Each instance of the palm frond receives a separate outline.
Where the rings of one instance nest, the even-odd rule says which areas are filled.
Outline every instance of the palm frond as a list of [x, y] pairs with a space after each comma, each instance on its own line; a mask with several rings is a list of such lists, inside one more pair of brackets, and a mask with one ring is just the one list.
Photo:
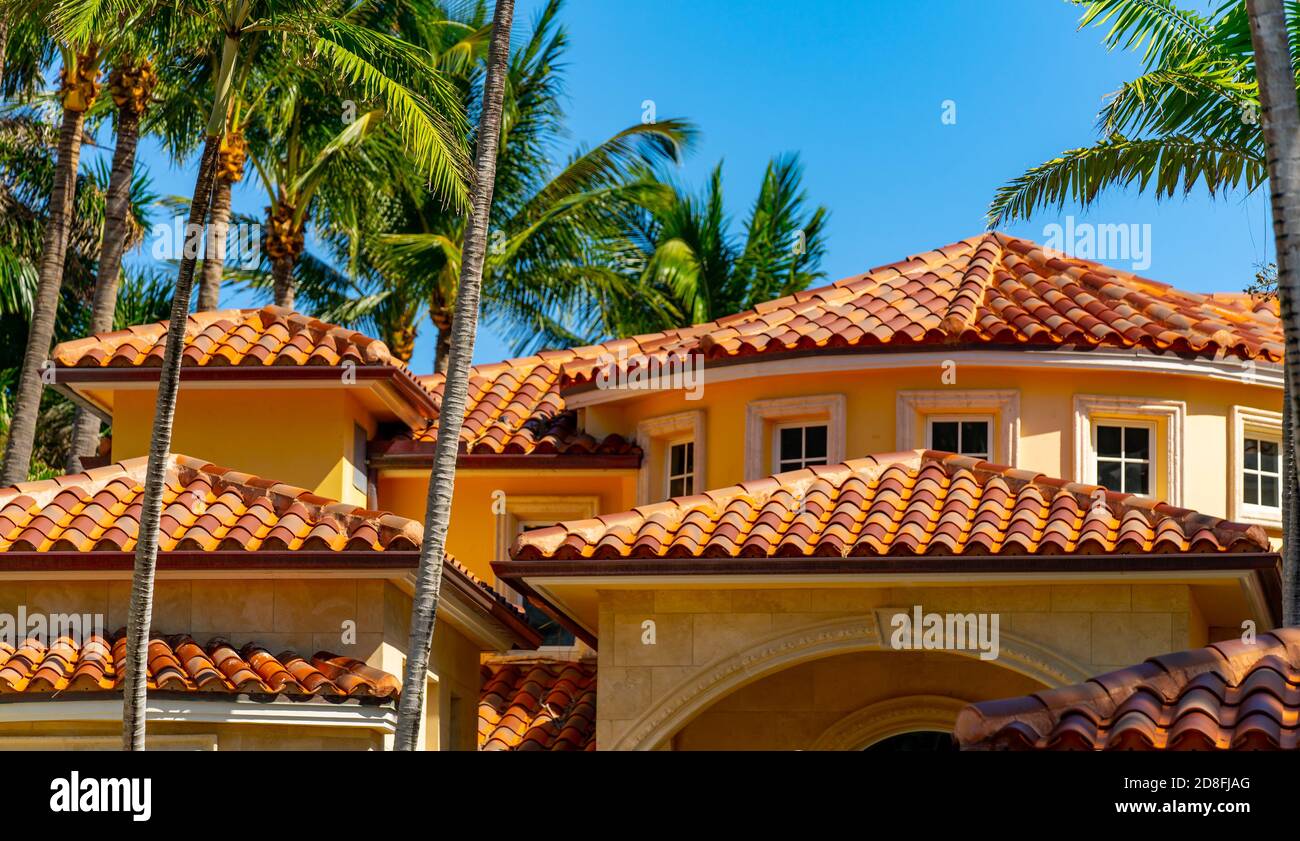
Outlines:
[[1141, 192], [1152, 186], [1157, 200], [1191, 192], [1199, 183], [1213, 196], [1226, 189], [1242, 187], [1253, 192], [1267, 177], [1263, 155], [1209, 139], [1182, 135], [1132, 140], [1116, 134], [1090, 147], [1068, 150], [1059, 157], [1027, 171], [999, 189], [987, 214], [990, 228], [1012, 220], [1028, 218], [1036, 208], [1063, 207], [1067, 201], [1087, 209], [1105, 188], [1134, 186]]

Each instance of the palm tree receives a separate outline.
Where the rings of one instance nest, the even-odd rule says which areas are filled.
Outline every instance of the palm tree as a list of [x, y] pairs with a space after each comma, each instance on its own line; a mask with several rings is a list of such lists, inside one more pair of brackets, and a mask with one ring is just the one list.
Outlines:
[[[187, 236], [178, 270], [159, 381], [154, 423], [145, 479], [128, 616], [124, 690], [123, 748], [143, 750], [145, 733], [146, 655], [150, 629], [162, 495], [180, 372], [180, 359], [200, 242], [209, 207], [221, 139], [225, 131], [235, 74], [248, 57], [241, 54], [244, 38], [252, 32], [276, 36], [265, 41], [297, 54], [301, 61], [316, 60], [341, 80], [357, 88], [362, 99], [383, 102], [419, 171], [426, 174], [433, 189], [452, 202], [464, 201], [463, 167], [455, 100], [442, 80], [428, 69], [427, 56], [395, 37], [368, 29], [331, 12], [342, 4], [309, 3], [304, 0], [224, 0], [201, 8], [211, 32], [219, 34], [222, 44], [186, 232]], [[96, 5], [67, 0], [59, 21], [67, 33], [84, 37], [98, 24]]]
[[[1206, 17], [1175, 6], [1171, 0], [1087, 0], [1082, 25], [1111, 25], [1105, 41], [1110, 46], [1144, 50], [1146, 66], [1142, 76], [1125, 84], [1108, 99], [1099, 116], [1100, 139], [1091, 146], [1073, 149], [1024, 173], [997, 190], [988, 215], [990, 227], [1027, 216], [1040, 207], [1062, 207], [1071, 200], [1086, 208], [1106, 189], [1122, 185], [1152, 190], [1157, 199], [1188, 194], [1201, 185], [1211, 194], [1241, 188], [1253, 193], [1270, 176], [1259, 112], [1260, 94], [1247, 3], [1230, 1]], [[1300, 625], [1300, 520], [1294, 437], [1288, 432], [1283, 435], [1285, 478], [1283, 498], [1284, 570], [1284, 624]], [[1284, 384], [1284, 429], [1293, 427], [1291, 361], [1296, 355], [1288, 351]], [[1282, 19], [1290, 39], [1300, 39], [1298, 21]], [[1282, 219], [1275, 208], [1275, 226]]]
[[482, 275], [491, 212], [509, 52], [514, 0], [496, 0], [491, 42], [477, 140], [471, 211], [465, 232], [463, 256], [448, 372], [439, 419], [439, 434], [428, 491], [422, 543], [416, 577], [403, 687], [399, 707], [395, 747], [399, 750], [415, 750], [422, 712], [428, 660], [433, 638], [456, 469], [457, 449], [468, 396], [469, 370], [475, 342]]
[[[89, 333], [101, 333], [112, 329], [122, 259], [128, 238], [127, 225], [141, 118], [150, 103], [157, 78], [149, 58], [136, 58], [128, 53], [123, 56], [109, 76], [109, 90], [117, 112], [116, 138], [107, 198], [107, 206]], [[81, 456], [93, 455], [97, 451], [100, 431], [100, 418], [84, 407], [77, 406], [66, 467], [70, 473], [81, 472]]]
[[1286, 550], [1284, 560], [1284, 623], [1289, 626], [1300, 624], [1300, 563], [1300, 547], [1294, 546], [1299, 533], [1293, 516], [1296, 499], [1296, 446], [1300, 439], [1300, 318], [1300, 241], [1296, 238], [1300, 219], [1300, 109], [1297, 105], [1295, 73], [1289, 44], [1288, 22], [1281, 0], [1247, 0], [1263, 116], [1263, 133], [1266, 146], [1277, 257], [1277, 284], [1286, 352], [1285, 358], [1284, 437], [1287, 442], [1284, 457], [1287, 478], [1285, 492], [1290, 510], [1284, 518]]
[[[557, 21], [563, 3], [551, 0], [539, 13], [528, 37], [513, 51], [508, 64], [502, 133], [496, 166], [490, 240], [481, 289], [484, 317], [514, 328], [531, 343], [551, 339], [532, 332], [536, 312], [580, 309], [588, 297], [600, 293], [629, 298], [634, 292], [621, 277], [587, 259], [595, 240], [617, 235], [618, 207], [638, 199], [648, 188], [635, 177], [642, 168], [677, 162], [694, 137], [694, 128], [680, 119], [633, 125], [589, 149], [580, 148], [557, 168], [552, 153], [563, 130], [561, 73], [568, 35]], [[374, 175], [371, 190], [334, 190], [329, 226], [322, 228], [334, 259], [347, 269], [330, 269], [328, 259], [314, 257], [299, 264], [299, 285], [316, 314], [375, 331], [399, 358], [410, 360], [421, 321], [428, 316], [436, 331], [435, 372], [446, 373], [461, 267], [466, 218], [427, 196], [421, 184], [402, 171], [384, 166], [381, 150], [369, 164]], [[460, 22], [465, 29], [446, 33], [437, 52], [441, 65], [463, 85], [466, 109], [472, 114], [482, 109], [477, 68], [462, 61], [477, 54], [483, 26], [473, 17]], [[382, 149], [382, 129], [367, 146]]]
[[[819, 267], [825, 252], [825, 227], [829, 213], [823, 205], [809, 211], [797, 155], [776, 156], [767, 164], [757, 197], [744, 224], [744, 242], [734, 240], [726, 214], [721, 163], [715, 167], [702, 194], [694, 195], [652, 173], [645, 176], [648, 188], [621, 223], [619, 238], [605, 244], [611, 266], [628, 277], [636, 296], [605, 296], [592, 301], [593, 313], [588, 317], [604, 335], [628, 335], [651, 332], [713, 320], [804, 289], [825, 276]], [[546, 334], [561, 332], [565, 326], [549, 320], [533, 327]], [[661, 301], [658, 307], [646, 307], [642, 301]]]
[[99, 47], [85, 37], [75, 40], [62, 40], [59, 48], [64, 62], [59, 95], [62, 105], [62, 117], [56, 171], [50, 197], [38, 284], [33, 304], [33, 311], [0, 476], [0, 485], [13, 485], [25, 480], [30, 466], [44, 383], [43, 379], [53, 336], [68, 243], [85, 116], [99, 92]]

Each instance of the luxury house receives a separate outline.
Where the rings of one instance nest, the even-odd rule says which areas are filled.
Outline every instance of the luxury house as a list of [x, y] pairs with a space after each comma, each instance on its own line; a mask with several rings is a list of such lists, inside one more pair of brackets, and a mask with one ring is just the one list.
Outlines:
[[[424, 744], [443, 749], [945, 748], [1000, 737], [1007, 728], [964, 707], [1018, 696], [1055, 710], [1052, 692], [1175, 650], [1207, 646], [1279, 625], [1281, 330], [1274, 306], [1239, 294], [1198, 295], [992, 232], [702, 325], [475, 367], [461, 446], [444, 592], [430, 673]], [[150, 726], [156, 746], [384, 747], [390, 734], [443, 380], [414, 375], [375, 339], [292, 312], [268, 308], [197, 313], [189, 319], [173, 450], [162, 538], [151, 669]], [[111, 450], [88, 472], [0, 491], [0, 611], [104, 615], [103, 634], [0, 642], [0, 745], [101, 745], [117, 731], [116, 629], [124, 620], [140, 488], [165, 334], [159, 323], [58, 346], [54, 386], [112, 422]]]

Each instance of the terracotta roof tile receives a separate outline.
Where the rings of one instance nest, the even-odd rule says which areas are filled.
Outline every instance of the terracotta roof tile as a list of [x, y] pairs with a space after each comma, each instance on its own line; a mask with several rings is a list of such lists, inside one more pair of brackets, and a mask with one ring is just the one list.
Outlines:
[[483, 665], [483, 681], [478, 710], [479, 746], [481, 750], [595, 750], [596, 664], [588, 661], [507, 660]]
[[510, 554], [516, 561], [604, 559], [932, 555], [964, 555], [1063, 553], [1269, 552], [1270, 546], [1263, 528], [1234, 523], [1092, 486], [1066, 482], [949, 453], [919, 450], [864, 458], [837, 465], [810, 468], [637, 508], [631, 511], [529, 531], [517, 539]]
[[964, 750], [1179, 750], [1300, 749], [1300, 629], [1288, 628], [1261, 635], [1252, 643], [1235, 640], [1188, 651], [1154, 657], [1140, 665], [1101, 675], [1079, 685], [1039, 692], [1029, 696], [970, 705], [959, 714], [955, 734]]
[[[245, 474], [182, 455], [172, 455], [168, 464], [161, 522], [160, 550], [319, 551], [347, 551], [418, 550], [423, 531], [420, 523], [383, 512], [371, 511], [320, 497], [306, 490]], [[147, 458], [142, 457], [79, 473], [0, 489], [0, 552], [56, 552], [133, 551], [138, 528]]]
[[[213, 638], [203, 645], [183, 635], [155, 635], [149, 646], [147, 660], [148, 690], [204, 693], [395, 699], [400, 693], [400, 679], [353, 658], [319, 651], [309, 659], [288, 650], [276, 655], [254, 641], [237, 649], [223, 638]], [[17, 694], [25, 696], [71, 692], [108, 692], [121, 689], [126, 647], [125, 629], [108, 638], [91, 634], [82, 641], [64, 635], [48, 645], [39, 638], [27, 638], [16, 646], [0, 640], [0, 699]]]
[[[259, 309], [235, 309], [193, 313], [187, 321], [182, 363], [185, 367], [335, 365], [350, 361], [357, 365], [388, 365], [405, 368], [381, 342], [356, 331], [314, 319], [285, 308], [270, 306]], [[165, 321], [61, 343], [54, 348], [53, 357], [59, 367], [161, 367], [167, 327]]]

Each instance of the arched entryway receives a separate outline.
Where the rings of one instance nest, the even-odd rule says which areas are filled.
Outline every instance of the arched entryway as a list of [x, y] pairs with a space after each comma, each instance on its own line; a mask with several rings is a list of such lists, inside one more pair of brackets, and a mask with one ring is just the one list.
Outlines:
[[[1001, 633], [1000, 657], [995, 661], [980, 660], [974, 653], [895, 651], [883, 646], [871, 617], [848, 617], [784, 631], [693, 671], [664, 693], [609, 746], [614, 749], [724, 749], [729, 748], [812, 749], [825, 731], [850, 714], [872, 704], [917, 695], [945, 697], [951, 700], [942, 728], [948, 729], [965, 702], [1030, 693], [1044, 688], [1082, 682], [1088, 675], [1076, 663], [1041, 645], [1007, 630]], [[852, 747], [827, 745], [831, 749], [862, 749], [866, 743]], [[760, 732], [776, 738], [753, 739], [751, 735]], [[845, 692], [829, 688], [843, 682]], [[853, 691], [855, 683], [867, 691]]]

